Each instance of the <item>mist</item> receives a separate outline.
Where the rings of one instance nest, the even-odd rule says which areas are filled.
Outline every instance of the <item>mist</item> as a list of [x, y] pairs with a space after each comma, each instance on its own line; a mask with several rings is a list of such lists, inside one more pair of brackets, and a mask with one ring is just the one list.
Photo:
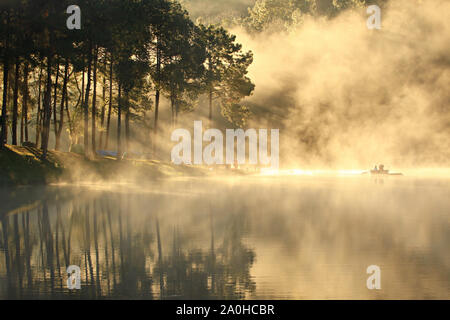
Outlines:
[[181, 2], [189, 12], [190, 16], [194, 19], [200, 18], [203, 20], [207, 20], [213, 23], [221, 22], [219, 21], [224, 18], [228, 18], [231, 16], [240, 16], [246, 13], [248, 8], [254, 5], [255, 0], [229, 0], [225, 1], [209, 0], [186, 0]]
[[[408, 177], [397, 180], [388, 179], [381, 185], [371, 180], [351, 177], [347, 179], [296, 177], [281, 179], [274, 177], [251, 179], [247, 177], [238, 181], [233, 179], [191, 179], [183, 181], [161, 181], [148, 188], [118, 185], [53, 187], [16, 190], [0, 196], [7, 205], [0, 208], [0, 216], [3, 222], [2, 231], [10, 235], [9, 248], [16, 243], [25, 243], [32, 236], [34, 250], [9, 250], [19, 274], [32, 274], [32, 278], [11, 277], [11, 290], [0, 290], [0, 297], [7, 297], [19, 292], [26, 298], [68, 297], [63, 288], [57, 290], [64, 276], [55, 265], [41, 264], [42, 258], [53, 253], [53, 247], [45, 246], [39, 251], [39, 240], [50, 239], [61, 244], [56, 246], [56, 259], [63, 265], [65, 255], [77, 266], [90, 265], [82, 275], [83, 290], [71, 293], [71, 298], [101, 299], [171, 299], [175, 298], [194, 299], [443, 299], [448, 298], [449, 261], [448, 240], [449, 184], [438, 179], [426, 182]], [[366, 267], [374, 263], [382, 268], [382, 292], [366, 290]], [[4, 280], [10, 269], [4, 258], [0, 260], [0, 283], [7, 288]], [[30, 221], [30, 228], [21, 228], [21, 222], [23, 217]], [[42, 222], [48, 231], [38, 232]], [[70, 244], [68, 251], [60, 242]], [[2, 258], [6, 250], [0, 250]]]
[[254, 61], [248, 74], [256, 86], [253, 96], [244, 101], [251, 108], [253, 116], [248, 127], [280, 128], [280, 166], [291, 167], [366, 168], [382, 162], [393, 167], [447, 167], [450, 156], [450, 33], [450, 22], [446, 13], [450, 12], [450, 2], [435, 0], [431, 1], [393, 1], [382, 9], [382, 30], [369, 30], [366, 26], [367, 14], [360, 11], [347, 11], [332, 20], [306, 17], [302, 26], [285, 33], [275, 33], [270, 30], [256, 34], [250, 34], [241, 28], [232, 30], [246, 50], [253, 50]]

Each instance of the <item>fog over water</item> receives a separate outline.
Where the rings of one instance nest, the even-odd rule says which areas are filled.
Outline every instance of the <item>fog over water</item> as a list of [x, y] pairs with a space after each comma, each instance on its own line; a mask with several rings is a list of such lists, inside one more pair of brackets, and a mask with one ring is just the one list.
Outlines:
[[[144, 298], [148, 299], [209, 298], [241, 299], [248, 298], [325, 299], [418, 298], [448, 298], [450, 289], [449, 220], [450, 204], [448, 200], [450, 184], [448, 179], [395, 177], [379, 178], [358, 175], [318, 176], [300, 174], [288, 176], [261, 176], [234, 178], [182, 179], [151, 184], [146, 186], [118, 185], [104, 185], [53, 187], [2, 191], [2, 224], [0, 260], [0, 298]], [[81, 267], [82, 289], [78, 291], [67, 291], [65, 268], [73, 264]], [[366, 269], [370, 264], [381, 267], [381, 290], [368, 290]]]

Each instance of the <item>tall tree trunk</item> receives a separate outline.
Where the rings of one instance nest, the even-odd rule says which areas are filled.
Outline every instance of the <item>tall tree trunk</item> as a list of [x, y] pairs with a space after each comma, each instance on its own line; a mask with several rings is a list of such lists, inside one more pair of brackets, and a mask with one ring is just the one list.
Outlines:
[[126, 102], [127, 102], [127, 106], [125, 118], [125, 125], [126, 143], [126, 150], [127, 154], [129, 151], [130, 133], [130, 111], [128, 98], [128, 94], [125, 96], [127, 97]]
[[180, 104], [179, 106], [179, 101], [175, 96], [175, 125], [177, 125], [178, 121], [179, 110]]
[[6, 37], [4, 49], [3, 64], [3, 95], [2, 108], [1, 121], [0, 144], [1, 149], [7, 142], [7, 101], [8, 87], [9, 65], [9, 34], [8, 29], [10, 21], [9, 9], [7, 12], [7, 20]]
[[213, 127], [212, 126], [212, 107], [213, 95], [212, 88], [210, 88], [209, 91], [209, 118], [208, 116], [209, 122], [209, 128]]
[[91, 148], [92, 146], [92, 156], [96, 155], [96, 112], [97, 85], [97, 67], [98, 53], [98, 49], [97, 47], [93, 50], [95, 51], [94, 56], [93, 80], [93, 88], [92, 109], [92, 130], [91, 128], [92, 143]]
[[[82, 79], [81, 96], [81, 106], [84, 107], [84, 98], [85, 82], [85, 68], [83, 67], [82, 75]], [[84, 64], [84, 59], [83, 62]]]
[[40, 70], [38, 82], [38, 101], [36, 117], [36, 147], [38, 147], [41, 134], [41, 105], [42, 91], [41, 87], [43, 68], [42, 63], [40, 66]]
[[[212, 124], [212, 113], [213, 89], [213, 85], [211, 82], [209, 85], [209, 118], [208, 116], [209, 122], [209, 128], [211, 128]], [[212, 64], [211, 57], [208, 57], [208, 62], [210, 78], [212, 79]]]
[[157, 64], [156, 66], [157, 72], [156, 71], [157, 76], [157, 81], [155, 97], [155, 111], [154, 132], [154, 139], [156, 139], [157, 132], [158, 126], [159, 106], [160, 100], [160, 83], [159, 78], [160, 80], [161, 66], [161, 53], [159, 47], [159, 35], [157, 38]]
[[121, 148], [121, 85], [119, 82], [118, 95], [118, 115], [117, 134], [117, 159], [120, 160], [122, 151]]
[[64, 104], [66, 103], [67, 87], [68, 77], [69, 61], [70, 60], [66, 59], [64, 74], [62, 93], [61, 101], [60, 106], [60, 118], [58, 127], [56, 131], [55, 142], [55, 149], [58, 150], [60, 149], [60, 141], [64, 123]]
[[85, 156], [88, 156], [89, 152], [89, 130], [88, 125], [89, 127], [89, 110], [88, 105], [89, 97], [91, 82], [91, 72], [92, 54], [92, 50], [91, 45], [89, 49], [88, 61], [87, 82], [86, 86], [86, 90], [84, 102], [84, 150]]
[[109, 139], [110, 128], [110, 124], [112, 109], [113, 93], [112, 95], [113, 89], [113, 55], [111, 54], [110, 70], [109, 81], [110, 86], [109, 87], [109, 104], [107, 120], [106, 136], [105, 141], [105, 149], [109, 148], [108, 147]]
[[9, 69], [9, 65], [8, 61], [7, 54], [5, 54], [3, 65], [3, 94], [2, 111], [1, 122], [0, 147], [3, 147], [7, 142], [7, 116], [8, 118], [7, 111], [7, 105], [8, 87]]
[[161, 90], [157, 89], [155, 95], [155, 117], [154, 128], [154, 132], [155, 136], [157, 134], [158, 122], [159, 105], [160, 99], [160, 91]]
[[24, 77], [23, 94], [22, 92], [23, 99], [22, 110], [23, 128], [22, 132], [24, 133], [24, 137], [21, 137], [21, 142], [28, 142], [29, 140], [28, 123], [28, 107], [29, 89], [28, 85], [29, 69], [29, 64], [25, 62], [24, 73]]
[[[100, 123], [101, 128], [99, 144], [100, 149], [101, 148], [103, 148], [104, 127], [105, 116], [106, 98], [106, 76], [103, 76], [102, 95], [102, 100], [103, 102], [101, 112], [101, 125]], [[107, 67], [106, 54], [104, 60], [105, 66], [105, 71]]]
[[23, 106], [23, 102], [22, 105], [21, 115], [20, 130], [20, 145], [22, 146], [24, 142], [24, 121]]
[[52, 81], [51, 74], [52, 60], [52, 56], [50, 53], [47, 58], [47, 79], [46, 90], [44, 96], [44, 104], [43, 127], [41, 139], [42, 140], [41, 144], [41, 148], [43, 152], [42, 157], [46, 160], [48, 149], [49, 135], [50, 131], [51, 115], [52, 112], [51, 107], [51, 97]]
[[19, 58], [16, 58], [15, 69], [14, 87], [13, 90], [13, 99], [12, 130], [12, 145], [17, 145], [17, 132], [18, 110], [18, 97], [19, 85], [20, 67], [20, 63]]
[[173, 96], [173, 92], [170, 97], [171, 105], [171, 125], [173, 129], [175, 122], [175, 120], [174, 122], [175, 116], [175, 101]]
[[57, 87], [58, 89], [59, 74], [60, 60], [58, 57], [56, 64], [56, 75], [54, 89], [53, 112], [53, 123], [55, 136], [56, 138], [57, 132], [57, 127], [58, 129], [57, 122], [57, 114], [56, 110], [57, 102]]
[[[81, 106], [82, 110], [84, 109], [84, 105], [85, 97], [84, 98], [85, 90], [85, 67], [83, 67], [82, 76], [81, 93]], [[77, 144], [77, 146], [80, 142], [80, 131], [77, 135], [75, 144]], [[83, 54], [83, 65], [85, 61]]]
[[69, 106], [69, 101], [68, 94], [66, 94], [66, 104], [65, 106], [67, 117], [69, 127], [70, 141], [69, 152], [71, 152], [75, 137], [77, 133], [75, 131], [73, 122], [70, 115]]

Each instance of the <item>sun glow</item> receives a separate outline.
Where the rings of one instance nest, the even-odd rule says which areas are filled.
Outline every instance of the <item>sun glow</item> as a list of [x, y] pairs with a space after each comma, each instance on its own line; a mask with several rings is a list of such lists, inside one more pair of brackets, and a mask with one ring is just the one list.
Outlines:
[[311, 176], [313, 175], [313, 171], [309, 170], [297, 169], [293, 169], [277, 170], [269, 168], [265, 169], [262, 169], [261, 171], [261, 175], [286, 175], [295, 176], [306, 175]]
[[364, 170], [338, 170], [338, 174], [341, 175], [360, 175], [368, 171]]
[[351, 169], [341, 170], [323, 170], [315, 169], [313, 170], [299, 169], [300, 168], [290, 169], [275, 170], [268, 168], [267, 169], [261, 169], [261, 175], [270, 176], [275, 175], [284, 176], [282, 175], [293, 176], [352, 176], [361, 175], [368, 172], [366, 170]]

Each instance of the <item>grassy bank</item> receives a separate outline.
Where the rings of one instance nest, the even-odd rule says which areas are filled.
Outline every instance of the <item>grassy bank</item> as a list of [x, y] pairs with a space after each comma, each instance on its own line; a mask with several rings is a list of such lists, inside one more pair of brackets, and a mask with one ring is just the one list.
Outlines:
[[186, 176], [201, 176], [210, 174], [206, 168], [174, 165], [170, 163], [153, 160], [134, 160], [130, 159], [119, 161], [113, 158], [104, 158], [88, 159], [82, 155], [73, 153], [50, 151], [46, 160], [41, 160], [42, 155], [41, 150], [29, 147], [6, 146], [0, 153], [0, 186], [39, 185], [54, 183], [101, 182], [115, 181], [128, 182], [144, 182], [167, 177]]

